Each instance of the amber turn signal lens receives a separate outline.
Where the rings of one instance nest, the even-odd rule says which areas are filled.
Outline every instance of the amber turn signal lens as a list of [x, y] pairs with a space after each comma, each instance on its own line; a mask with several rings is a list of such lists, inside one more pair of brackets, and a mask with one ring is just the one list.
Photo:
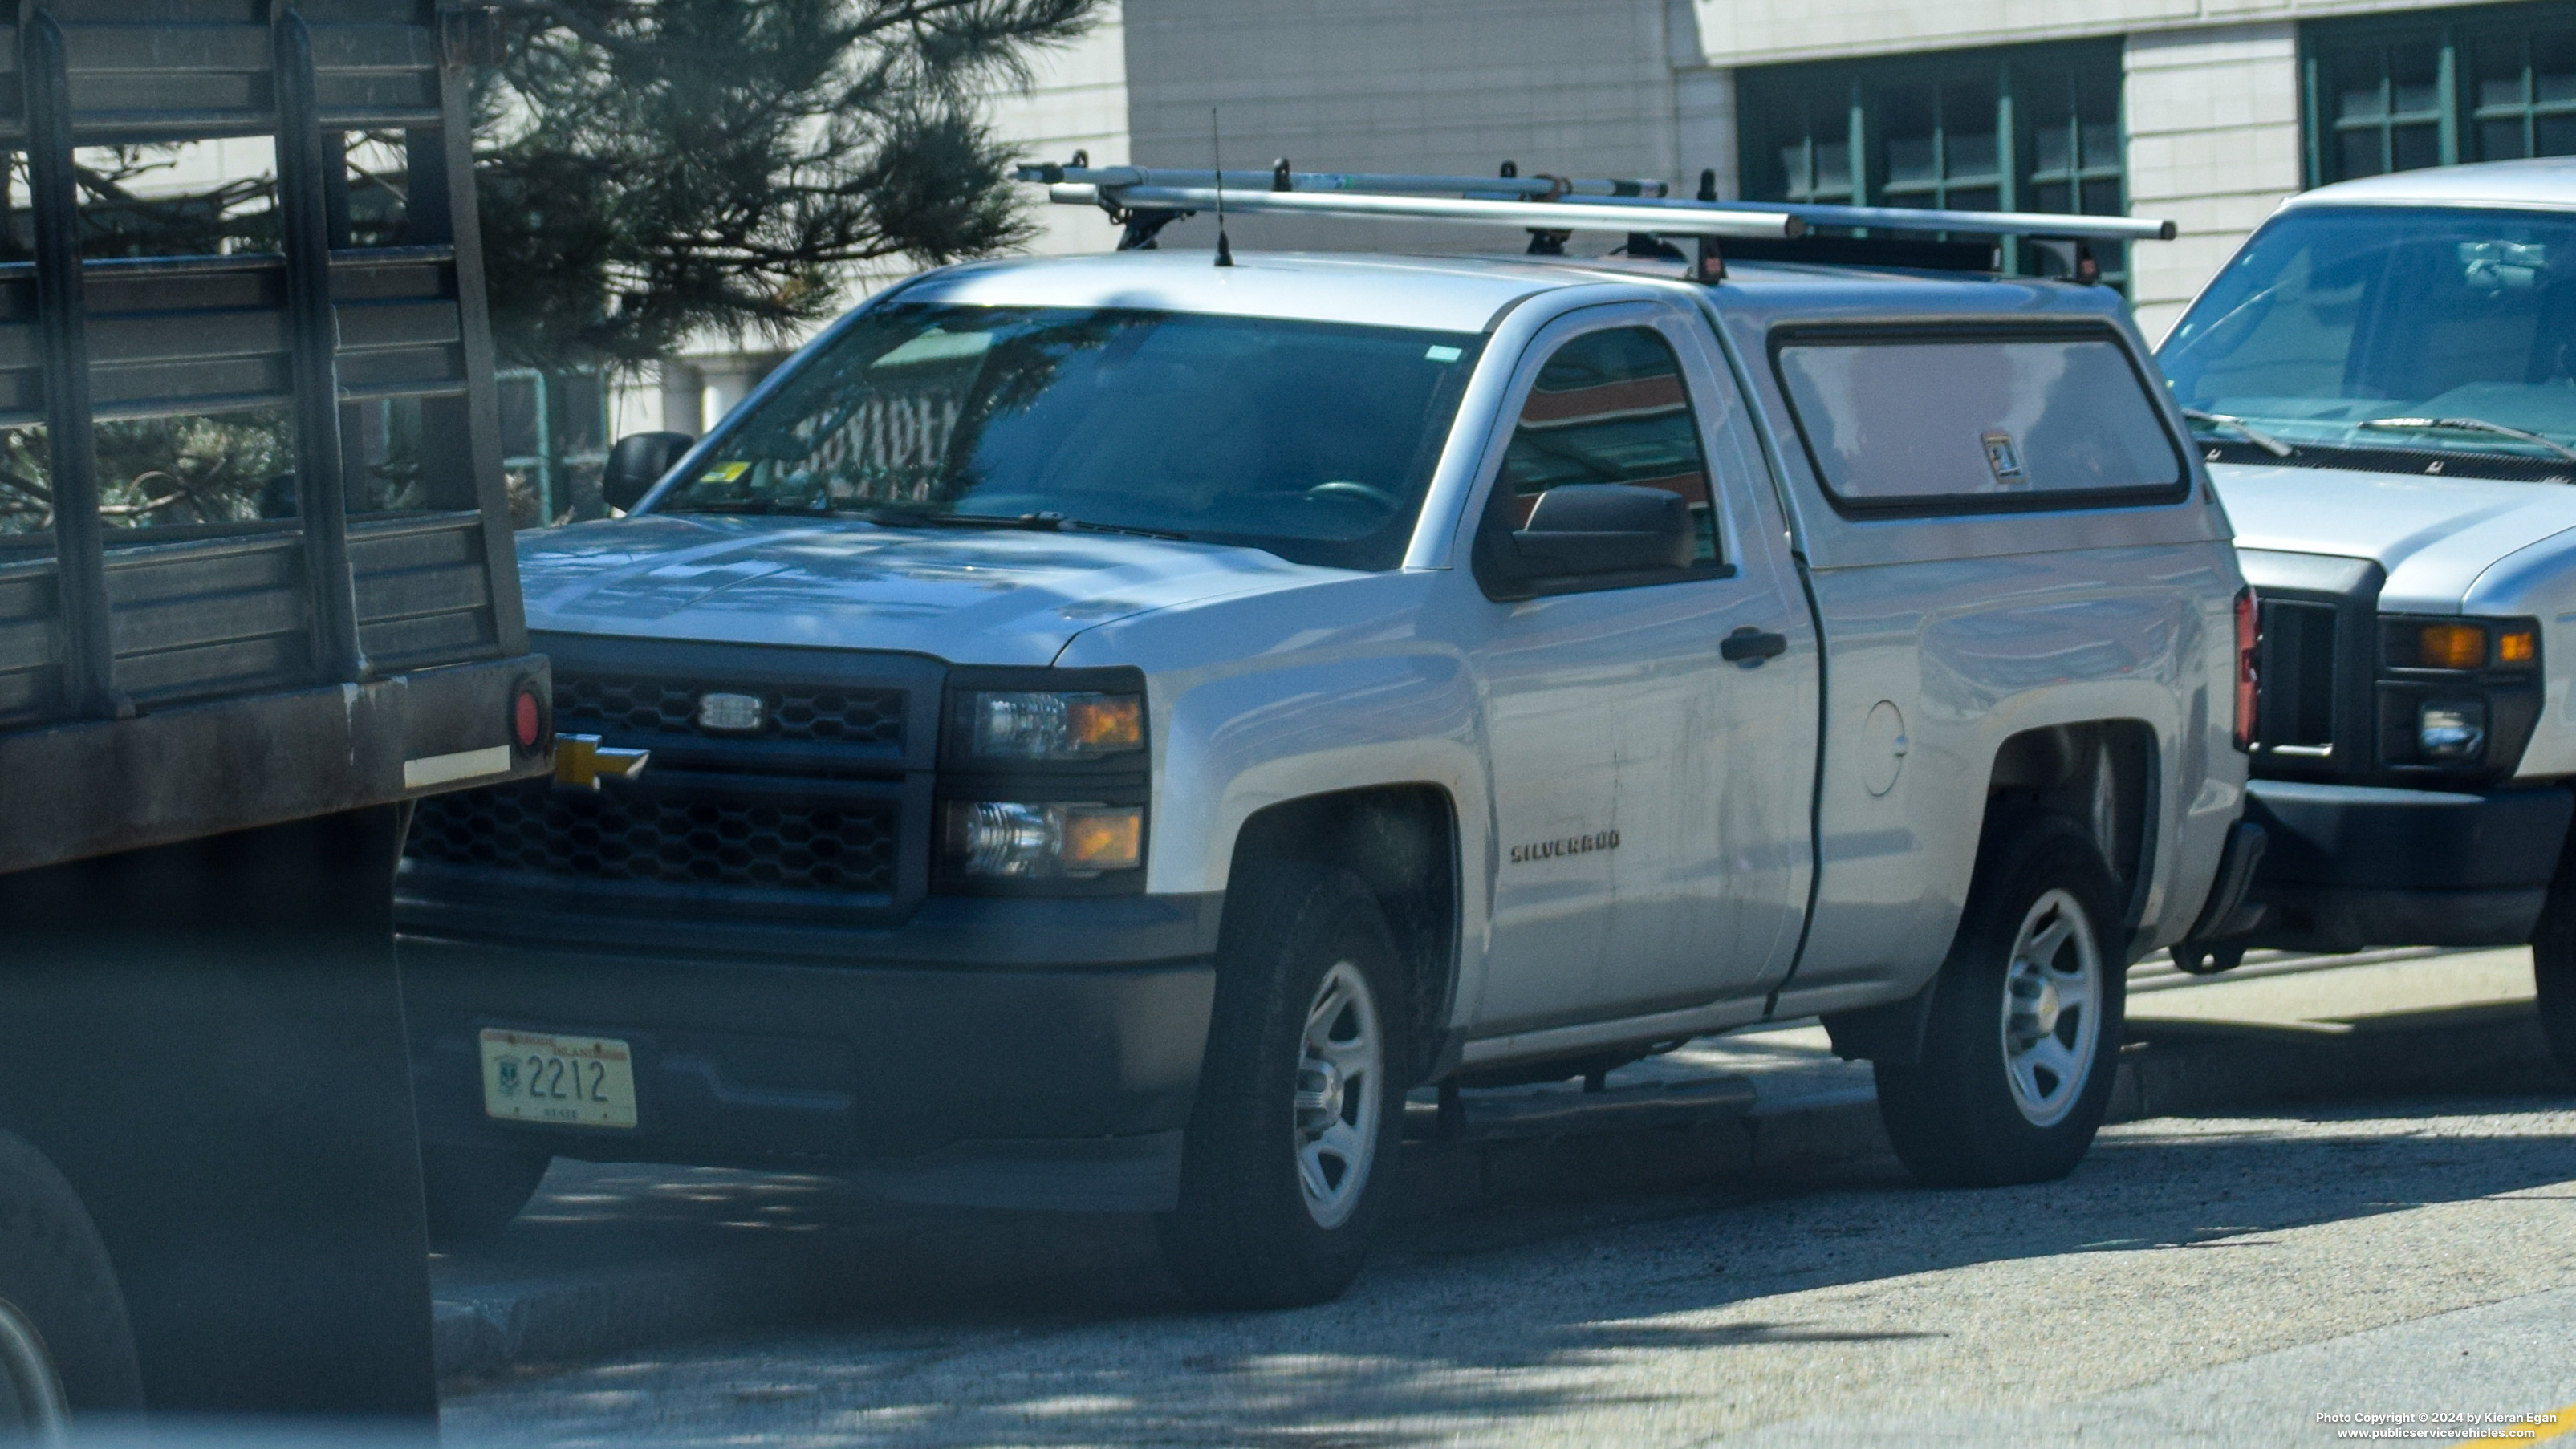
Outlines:
[[1087, 752], [1108, 752], [1140, 748], [1144, 742], [1141, 698], [1110, 695], [1073, 698], [1067, 712], [1066, 733], [1070, 743]]
[[2537, 640], [2535, 630], [2519, 629], [2502, 634], [2497, 641], [2497, 658], [2499, 663], [2510, 665], [2531, 665], [2537, 660]]
[[1114, 809], [1074, 809], [1067, 812], [1063, 829], [1062, 852], [1065, 868], [1084, 871], [1108, 871], [1134, 868], [1141, 860], [1141, 808]]
[[2483, 626], [2464, 624], [2430, 624], [2418, 630], [2418, 667], [2462, 670], [2480, 668], [2486, 663], [2487, 637]]

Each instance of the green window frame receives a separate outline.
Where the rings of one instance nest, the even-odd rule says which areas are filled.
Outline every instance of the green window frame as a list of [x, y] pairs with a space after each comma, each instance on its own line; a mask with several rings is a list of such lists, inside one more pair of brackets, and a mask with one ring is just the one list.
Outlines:
[[[1739, 74], [1739, 170], [1746, 199], [1817, 203], [2045, 211], [2121, 216], [2127, 209], [2121, 46], [2109, 41], [1747, 69]], [[2005, 270], [2024, 275], [2060, 275], [2062, 257], [2009, 239], [2004, 246]], [[2105, 281], [2126, 287], [2126, 249], [2117, 246], [2098, 256]]]
[[552, 371], [519, 368], [496, 371], [505, 478], [517, 527], [540, 527], [605, 515], [597, 490], [608, 452], [610, 378], [602, 372], [581, 369]]
[[2576, 154], [2576, 4], [2527, 3], [2412, 13], [2402, 18], [2314, 22], [2301, 27], [2306, 180], [2312, 186], [2377, 174], [2470, 162]]

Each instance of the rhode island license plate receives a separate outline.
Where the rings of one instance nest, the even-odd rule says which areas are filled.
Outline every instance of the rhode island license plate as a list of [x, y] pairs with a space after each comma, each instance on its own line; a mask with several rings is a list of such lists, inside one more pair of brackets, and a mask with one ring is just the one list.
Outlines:
[[485, 1106], [488, 1116], [500, 1119], [586, 1127], [635, 1128], [638, 1124], [636, 1092], [630, 1046], [622, 1040], [486, 1029], [480, 1034]]

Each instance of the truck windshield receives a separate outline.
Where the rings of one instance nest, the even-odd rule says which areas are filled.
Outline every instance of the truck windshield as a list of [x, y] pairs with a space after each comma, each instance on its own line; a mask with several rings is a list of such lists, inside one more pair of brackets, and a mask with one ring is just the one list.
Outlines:
[[2576, 442], [2576, 215], [2440, 208], [2353, 207], [2294, 210], [2263, 229], [2209, 286], [2160, 348], [2159, 360], [2197, 433], [2208, 443], [2262, 448], [2261, 461], [2344, 464], [2365, 450], [2392, 450], [2473, 464], [2477, 456], [2564, 472]]
[[1474, 335], [1132, 310], [895, 305], [864, 314], [737, 423], [653, 511], [855, 514], [885, 526], [1023, 526], [1118, 529], [1263, 548], [1296, 562], [1380, 570], [1398, 563], [1481, 338]]

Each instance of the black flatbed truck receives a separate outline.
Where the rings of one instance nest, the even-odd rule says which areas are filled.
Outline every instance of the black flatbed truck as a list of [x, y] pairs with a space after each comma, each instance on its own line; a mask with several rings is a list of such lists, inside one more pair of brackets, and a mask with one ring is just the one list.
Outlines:
[[[0, 427], [44, 430], [52, 527], [0, 536], [0, 1427], [49, 1431], [91, 1413], [335, 1415], [434, 1427], [436, 1404], [418, 1157], [389, 917], [389, 889], [412, 799], [438, 790], [542, 773], [552, 745], [547, 664], [529, 653], [515, 571], [470, 167], [466, 69], [496, 44], [494, 17], [445, 0], [44, 0], [1, 14], [0, 142], [27, 163], [0, 268]], [[277, 245], [272, 251], [86, 260], [75, 148], [275, 137]], [[296, 462], [282, 517], [158, 527], [103, 526], [95, 424], [206, 415], [248, 407], [285, 408]], [[358, 486], [357, 409], [390, 399], [418, 409], [417, 481], [398, 510]], [[397, 244], [353, 245], [347, 144], [353, 135], [403, 147]]]

